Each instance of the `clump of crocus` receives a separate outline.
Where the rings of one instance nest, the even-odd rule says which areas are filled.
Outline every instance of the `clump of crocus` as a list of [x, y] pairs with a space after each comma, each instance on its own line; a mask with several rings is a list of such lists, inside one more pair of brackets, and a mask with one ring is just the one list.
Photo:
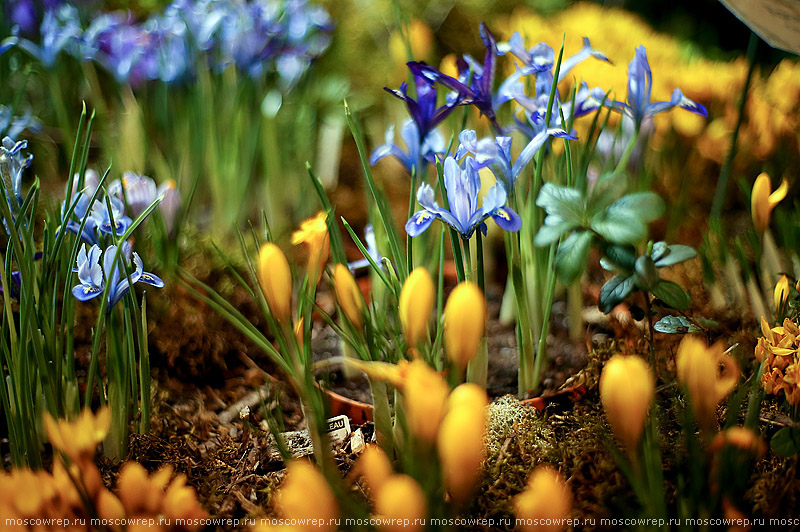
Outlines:
[[425, 529], [425, 519], [427, 515], [427, 504], [424, 492], [416, 481], [410, 476], [403, 474], [393, 474], [383, 483], [375, 499], [375, 509], [379, 522], [379, 529], [384, 532], [420, 531]]
[[648, 411], [654, 395], [654, 378], [650, 369], [643, 359], [635, 356], [614, 355], [605, 365], [602, 372], [599, 384], [601, 399], [606, 416], [613, 431], [629, 452], [633, 453], [641, 437]]
[[759, 234], [763, 234], [766, 230], [769, 224], [770, 215], [775, 206], [786, 197], [789, 188], [787, 180], [784, 178], [778, 189], [773, 192], [771, 188], [770, 176], [766, 173], [761, 173], [756, 179], [753, 186], [751, 194], [751, 210], [754, 226]]
[[679, 345], [676, 360], [678, 379], [682, 386], [688, 391], [690, 399], [697, 421], [702, 427], [709, 428], [715, 424], [716, 418], [716, 407], [736, 386], [739, 374], [738, 365], [734, 359], [726, 354], [724, 346], [719, 342], [710, 347], [702, 340], [693, 336], [686, 336]]
[[291, 243], [294, 245], [305, 244], [308, 252], [307, 266], [308, 278], [315, 283], [319, 282], [329, 255], [330, 249], [330, 242], [327, 223], [327, 213], [320, 211], [317, 215], [302, 222], [300, 228], [292, 234]]
[[524, 531], [540, 531], [557, 532], [567, 528], [565, 522], [569, 515], [571, 507], [572, 496], [570, 490], [557, 472], [549, 466], [538, 466], [529, 478], [526, 488], [523, 492], [515, 497], [513, 503], [517, 520], [517, 527]]
[[266, 243], [260, 249], [258, 261], [258, 277], [261, 288], [270, 310], [275, 320], [281, 323], [289, 323], [291, 312], [292, 290], [292, 281], [290, 268], [287, 259], [278, 246], [272, 243]]
[[464, 370], [469, 362], [477, 353], [485, 331], [486, 309], [486, 303], [483, 295], [478, 286], [470, 282], [461, 282], [451, 293], [445, 306], [443, 318], [444, 322], [445, 347], [448, 358], [460, 371]]
[[44, 426], [49, 440], [54, 447], [66, 455], [75, 464], [85, 464], [91, 462], [99, 445], [103, 440], [108, 432], [111, 421], [111, 411], [107, 408], [102, 408], [95, 414], [89, 409], [84, 410], [73, 422], [57, 421], [47, 413], [44, 417]]
[[338, 505], [334, 494], [322, 473], [307, 460], [300, 459], [290, 462], [287, 468], [286, 478], [277, 494], [276, 501], [276, 508], [280, 516], [287, 520], [295, 520], [305, 522], [309, 520], [315, 520], [315, 530], [334, 532], [336, 528], [335, 521], [339, 514]]
[[361, 477], [373, 498], [378, 492], [385, 482], [393, 473], [391, 464], [385, 453], [376, 445], [368, 445], [359, 457], [350, 473], [350, 478], [354, 480]]
[[334, 287], [337, 300], [342, 311], [352, 325], [359, 331], [364, 323], [363, 315], [364, 307], [364, 301], [359, 287], [348, 267], [342, 264], [337, 264], [334, 269], [333, 278]]
[[759, 338], [755, 351], [755, 355], [759, 362], [764, 363], [761, 385], [766, 393], [777, 395], [783, 392], [787, 402], [793, 406], [800, 404], [800, 327], [790, 319], [786, 318], [781, 326], [770, 328], [766, 320], [762, 316], [761, 327], [763, 337]]
[[404, 400], [404, 410], [410, 430], [420, 441], [429, 444], [435, 442], [444, 412], [450, 390], [442, 376], [420, 358], [407, 365], [401, 389]]
[[454, 388], [448, 400], [448, 408], [438, 433], [438, 451], [447, 488], [454, 502], [459, 505], [466, 502], [476, 486], [481, 470], [480, 465], [484, 456], [484, 436], [487, 418], [486, 407], [488, 400], [485, 390], [476, 384], [466, 383]]
[[406, 280], [402, 288], [399, 300], [399, 316], [408, 347], [414, 348], [426, 336], [429, 317], [434, 305], [435, 288], [431, 276], [425, 268], [417, 267], [411, 273]]

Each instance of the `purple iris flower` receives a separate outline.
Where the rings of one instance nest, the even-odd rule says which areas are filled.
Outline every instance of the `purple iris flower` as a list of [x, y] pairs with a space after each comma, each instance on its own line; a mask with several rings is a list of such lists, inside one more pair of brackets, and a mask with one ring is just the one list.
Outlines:
[[457, 103], [462, 105], [469, 104], [475, 105], [491, 122], [497, 132], [503, 132], [496, 120], [495, 109], [495, 98], [492, 92], [496, 70], [497, 50], [496, 39], [485, 23], [481, 23], [480, 28], [481, 38], [486, 48], [483, 65], [469, 57], [458, 59], [459, 79], [444, 74], [438, 70], [422, 62], [411, 62], [407, 64], [415, 76], [421, 76], [444, 85], [458, 94]]
[[[77, 268], [73, 270], [78, 273], [80, 284], [73, 287], [72, 292], [74, 297], [80, 301], [87, 301], [94, 298], [103, 293], [107, 285], [109, 285], [108, 302], [107, 310], [109, 313], [129, 290], [132, 284], [140, 282], [159, 288], [164, 286], [163, 281], [153, 273], [143, 271], [143, 262], [137, 253], [133, 253], [133, 270], [129, 272], [130, 282], [127, 275], [120, 271], [120, 261], [128, 267], [131, 259], [131, 244], [124, 242], [119, 257], [117, 257], [117, 245], [110, 245], [103, 253], [98, 245], [93, 245], [87, 252], [85, 243], [80, 249], [77, 259]], [[103, 261], [100, 265], [101, 253]]]
[[415, 120], [407, 119], [403, 124], [401, 131], [401, 136], [406, 145], [407, 151], [404, 151], [394, 143], [394, 126], [392, 125], [387, 128], [385, 135], [385, 144], [378, 147], [371, 153], [370, 164], [374, 165], [382, 159], [388, 156], [393, 156], [405, 166], [409, 173], [413, 174], [416, 166], [425, 160], [435, 164], [437, 154], [444, 153], [446, 146], [444, 138], [438, 130], [431, 130], [420, 146], [420, 137]]
[[73, 53], [79, 50], [82, 32], [77, 9], [69, 4], [64, 4], [56, 8], [49, 9], [45, 12], [40, 29], [41, 37], [41, 44], [37, 45], [26, 39], [20, 39], [19, 46], [27, 52], [38, 59], [45, 67], [50, 68], [54, 65], [59, 54], [63, 51], [67, 51]]
[[512, 138], [507, 136], [490, 137], [478, 140], [475, 130], [464, 130], [459, 135], [460, 145], [454, 157], [458, 160], [469, 154], [475, 157], [478, 169], [488, 167], [497, 179], [501, 181], [507, 190], [512, 190], [520, 174], [550, 136], [563, 139], [577, 140], [577, 137], [571, 135], [562, 129], [540, 127], [531, 137], [529, 142], [522, 150], [516, 160], [512, 162], [511, 151]]
[[413, 237], [425, 232], [435, 219], [439, 219], [456, 229], [464, 239], [469, 239], [477, 227], [482, 231], [485, 235], [487, 229], [484, 220], [491, 216], [501, 228], [511, 232], [517, 232], [521, 226], [521, 219], [510, 207], [506, 206], [507, 194], [502, 182], [498, 181], [484, 196], [482, 205], [478, 208], [478, 201], [481, 184], [476, 161], [470, 156], [466, 156], [460, 164], [452, 157], [447, 157], [444, 162], [444, 183], [450, 210], [441, 207], [436, 203], [434, 189], [427, 184], [421, 185], [417, 192], [417, 201], [423, 208], [413, 214], [405, 226], [406, 232]]
[[416, 100], [408, 96], [408, 86], [406, 82], [401, 83], [399, 90], [383, 88], [388, 92], [406, 103], [409, 114], [416, 125], [418, 136], [417, 145], [422, 144], [432, 131], [455, 110], [458, 102], [449, 101], [441, 106], [437, 106], [437, 91], [433, 82], [427, 77], [418, 72], [413, 62], [408, 65], [414, 76]]
[[704, 106], [685, 97], [680, 89], [675, 88], [669, 101], [663, 101], [651, 102], [652, 74], [646, 54], [645, 46], [639, 45], [635, 50], [635, 55], [629, 65], [628, 72], [628, 81], [627, 102], [614, 101], [611, 105], [614, 109], [627, 115], [633, 119], [637, 129], [641, 126], [642, 122], [658, 113], [670, 110], [677, 106], [706, 118], [707, 112]]

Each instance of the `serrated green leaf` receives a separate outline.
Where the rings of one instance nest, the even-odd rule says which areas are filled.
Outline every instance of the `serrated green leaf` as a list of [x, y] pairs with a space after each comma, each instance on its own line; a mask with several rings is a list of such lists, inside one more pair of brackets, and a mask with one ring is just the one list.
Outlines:
[[573, 233], [564, 241], [559, 246], [555, 257], [556, 267], [561, 277], [562, 282], [569, 284], [579, 277], [586, 265], [594, 236], [590, 231], [583, 231]]
[[644, 239], [647, 234], [647, 226], [633, 213], [620, 210], [611, 210], [610, 208], [593, 216], [590, 223], [590, 227], [607, 241], [616, 244], [634, 244]]
[[607, 314], [617, 305], [626, 299], [632, 292], [634, 288], [633, 276], [615, 276], [602, 286], [599, 298], [599, 307], [601, 311]]
[[674, 282], [661, 280], [652, 287], [652, 292], [655, 296], [663, 301], [667, 305], [673, 308], [680, 309], [688, 308], [691, 299], [689, 295], [684, 289]]
[[552, 216], [548, 216], [545, 221], [545, 223], [540, 229], [536, 235], [534, 243], [537, 247], [541, 247], [549, 245], [555, 242], [563, 235], [569, 231], [578, 227], [577, 223], [566, 221], [561, 221], [554, 224], [549, 223], [552, 218], [556, 218]]
[[580, 191], [573, 188], [555, 185], [551, 183], [545, 183], [542, 187], [536, 201], [536, 205], [544, 209], [550, 215], [556, 215], [560, 220], [558, 221], [571, 222], [577, 225], [581, 224], [585, 214], [584, 201]]
[[665, 204], [662, 198], [653, 192], [639, 192], [626, 195], [613, 203], [608, 209], [610, 211], [618, 211], [631, 213], [644, 223], [648, 223], [662, 216], [665, 211]]
[[773, 436], [770, 442], [770, 446], [775, 453], [782, 457], [787, 458], [791, 457], [800, 452], [800, 430], [787, 427], [781, 427]]
[[700, 331], [700, 329], [692, 324], [686, 317], [669, 315], [659, 320], [654, 326], [655, 330], [662, 333], [675, 334], [681, 334]]
[[656, 259], [655, 265], [660, 268], [674, 265], [693, 258], [697, 256], [697, 252], [692, 247], [684, 245], [670, 245], [657, 261]]

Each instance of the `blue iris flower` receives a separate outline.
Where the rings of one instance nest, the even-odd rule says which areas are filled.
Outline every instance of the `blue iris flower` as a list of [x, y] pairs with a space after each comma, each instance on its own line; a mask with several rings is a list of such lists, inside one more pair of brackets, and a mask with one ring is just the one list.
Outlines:
[[140, 282], [160, 288], [164, 286], [163, 281], [154, 274], [143, 271], [143, 262], [137, 253], [133, 253], [134, 270], [129, 273], [130, 281], [119, 267], [119, 260], [129, 264], [131, 253], [131, 245], [125, 241], [119, 257], [117, 257], [117, 245], [110, 245], [102, 254], [103, 263], [101, 267], [101, 248], [94, 244], [87, 252], [85, 243], [81, 248], [77, 258], [77, 268], [73, 270], [78, 273], [80, 284], [73, 287], [72, 292], [74, 297], [80, 301], [87, 301], [96, 297], [104, 292], [107, 284], [109, 285], [108, 302], [108, 313], [121, 300], [133, 284]]
[[[510, 99], [523, 92], [520, 78], [529, 75], [535, 75], [535, 96], [549, 95], [554, 78], [555, 57], [553, 48], [545, 43], [540, 43], [529, 50], [525, 48], [524, 42], [519, 33], [515, 32], [507, 43], [498, 43], [498, 54], [503, 55], [510, 52], [522, 62], [516, 73], [504, 83], [505, 87], [501, 91], [505, 97]], [[588, 38], [583, 37], [583, 48], [576, 54], [562, 61], [557, 82], [561, 82], [577, 64], [591, 57], [606, 62], [611, 62], [606, 55], [592, 47]]]
[[637, 131], [644, 120], [649, 118], [658, 113], [680, 107], [706, 118], [707, 112], [704, 106], [685, 97], [680, 89], [675, 88], [669, 101], [663, 101], [651, 102], [652, 74], [644, 46], [640, 45], [635, 50], [635, 55], [629, 65], [628, 76], [627, 103], [615, 101], [611, 104], [613, 108], [633, 118]]
[[[2, 185], [5, 189], [7, 197], [12, 213], [16, 216], [22, 204], [23, 200], [21, 192], [21, 183], [23, 171], [31, 165], [33, 158], [32, 154], [25, 154], [21, 151], [27, 149], [27, 140], [17, 142], [9, 137], [5, 137], [0, 144], [0, 175], [2, 178]], [[12, 201], [12, 196], [16, 201]]]
[[[367, 224], [364, 231], [364, 241], [366, 244], [367, 251], [370, 257], [376, 264], [380, 266], [382, 262], [382, 256], [377, 246], [377, 243], [372, 224]], [[353, 273], [360, 269], [365, 268], [371, 265], [369, 259], [365, 258], [348, 263], [349, 270]]]
[[35, 57], [47, 68], [52, 68], [59, 54], [63, 51], [75, 52], [79, 47], [82, 33], [77, 8], [69, 4], [64, 4], [56, 8], [46, 10], [40, 29], [41, 39], [41, 44], [37, 45], [26, 39], [19, 40], [19, 46]]
[[437, 89], [431, 80], [415, 71], [413, 63], [409, 63], [409, 67], [414, 74], [416, 100], [408, 96], [408, 84], [404, 81], [398, 90], [391, 89], [384, 87], [386, 91], [405, 102], [409, 113], [416, 126], [419, 140], [415, 144], [422, 144], [441, 122], [454, 111], [459, 101], [447, 101], [443, 106], [437, 106]]
[[420, 137], [416, 123], [413, 119], [407, 119], [403, 124], [401, 131], [401, 136], [407, 147], [406, 153], [394, 143], [394, 126], [392, 125], [387, 128], [385, 136], [385, 144], [378, 147], [371, 153], [370, 164], [374, 165], [382, 159], [388, 156], [393, 156], [405, 166], [409, 173], [413, 174], [416, 166], [424, 160], [435, 164], [437, 154], [442, 154], [447, 149], [444, 138], [439, 131], [435, 129], [429, 132], [420, 145]]
[[[72, 217], [62, 224], [67, 230], [79, 235], [84, 242], [93, 245], [99, 244], [102, 236], [113, 234], [117, 237], [122, 237], [132, 223], [132, 219], [124, 214], [124, 205], [121, 199], [115, 196], [107, 196], [111, 206], [110, 212], [105, 200], [96, 200], [90, 211], [89, 202], [94, 191], [83, 191], [74, 198], [75, 206]], [[62, 202], [62, 217], [67, 213], [66, 202]], [[83, 231], [79, 233], [80, 226], [84, 218], [86, 218]]]
[[548, 128], [540, 127], [537, 131], [533, 132], [528, 143], [522, 150], [516, 160], [512, 162], [511, 151], [512, 138], [507, 136], [490, 137], [478, 140], [475, 130], [464, 130], [459, 135], [460, 145], [454, 157], [459, 160], [467, 154], [474, 156], [479, 169], [488, 167], [497, 179], [501, 181], [507, 190], [512, 190], [520, 174], [550, 136], [571, 140], [577, 140], [577, 137], [571, 135], [559, 128]]
[[450, 210], [441, 207], [436, 203], [434, 189], [427, 184], [421, 185], [417, 192], [417, 201], [423, 208], [412, 215], [405, 226], [406, 232], [413, 237], [425, 232], [435, 219], [439, 219], [456, 229], [464, 239], [469, 239], [477, 227], [482, 231], [485, 235], [487, 229], [484, 220], [491, 216], [501, 228], [511, 232], [517, 232], [521, 226], [521, 219], [510, 207], [506, 206], [507, 194], [504, 185], [499, 181], [485, 194], [482, 205], [478, 208], [478, 201], [481, 184], [476, 161], [472, 156], [466, 156], [460, 164], [452, 157], [447, 157], [444, 162], [444, 183]]
[[480, 35], [486, 49], [483, 65], [468, 56], [457, 60], [459, 79], [444, 74], [438, 70], [422, 62], [412, 62], [407, 64], [413, 73], [444, 85], [458, 94], [458, 98], [454, 103], [475, 105], [491, 122], [497, 133], [503, 130], [496, 121], [495, 106], [495, 97], [493, 93], [493, 86], [495, 77], [497, 56], [497, 48], [496, 39], [484, 22], [480, 24]]

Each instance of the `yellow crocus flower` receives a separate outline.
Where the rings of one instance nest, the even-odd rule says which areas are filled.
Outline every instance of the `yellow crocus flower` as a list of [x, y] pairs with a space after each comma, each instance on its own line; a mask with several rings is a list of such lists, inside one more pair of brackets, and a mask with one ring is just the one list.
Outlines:
[[261, 288], [274, 319], [281, 323], [288, 323], [291, 314], [292, 284], [291, 272], [287, 259], [278, 246], [272, 243], [265, 243], [260, 249], [258, 263], [258, 277]]
[[767, 173], [761, 173], [756, 179], [752, 189], [751, 198], [751, 209], [754, 225], [759, 234], [763, 234], [768, 226], [771, 213], [775, 206], [784, 199], [788, 191], [788, 181], [784, 178], [779, 188], [772, 192], [770, 178]]

